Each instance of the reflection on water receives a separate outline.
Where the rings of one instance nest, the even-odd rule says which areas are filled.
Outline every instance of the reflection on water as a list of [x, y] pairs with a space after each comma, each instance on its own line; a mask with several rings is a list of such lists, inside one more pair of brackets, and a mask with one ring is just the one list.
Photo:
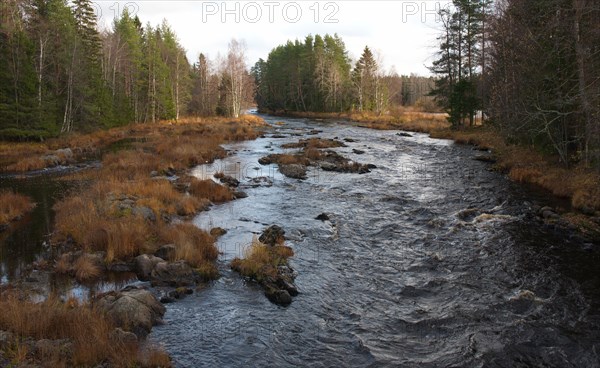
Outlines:
[[11, 223], [9, 228], [0, 234], [0, 274], [3, 283], [14, 280], [20, 276], [26, 266], [35, 261], [44, 250], [45, 242], [52, 230], [54, 214], [52, 208], [56, 200], [64, 195], [68, 189], [72, 187], [73, 183], [65, 180], [57, 180], [53, 177], [45, 176], [37, 176], [24, 179], [0, 177], [0, 189], [9, 188], [17, 192], [31, 197], [36, 204], [35, 208], [22, 219]]

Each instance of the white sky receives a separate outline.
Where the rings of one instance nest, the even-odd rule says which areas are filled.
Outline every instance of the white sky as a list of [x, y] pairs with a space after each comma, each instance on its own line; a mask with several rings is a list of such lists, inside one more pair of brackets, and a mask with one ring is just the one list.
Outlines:
[[339, 1], [298, 0], [294, 1], [261, 0], [251, 1], [212, 1], [148, 0], [138, 1], [95, 0], [100, 25], [110, 27], [113, 18], [127, 6], [131, 13], [137, 14], [144, 25], [149, 22], [154, 26], [166, 19], [177, 35], [181, 44], [187, 51], [191, 63], [195, 62], [201, 51], [213, 59], [219, 54], [226, 55], [228, 42], [233, 38], [246, 41], [247, 47], [247, 62], [250, 67], [260, 58], [266, 59], [271, 49], [290, 40], [302, 40], [309, 34], [337, 33], [343, 40], [352, 59], [357, 59], [366, 45], [381, 55], [383, 63], [387, 69], [393, 68], [400, 74], [411, 74], [429, 75], [427, 68], [436, 49], [435, 38], [440, 29], [435, 10], [446, 5], [449, 0], [390, 1], [347, 0]]

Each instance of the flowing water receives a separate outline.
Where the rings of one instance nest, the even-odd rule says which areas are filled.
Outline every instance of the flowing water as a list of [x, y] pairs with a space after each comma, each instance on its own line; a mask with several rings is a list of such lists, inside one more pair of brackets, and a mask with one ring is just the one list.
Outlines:
[[[164, 325], [155, 328], [149, 339], [163, 345], [180, 367], [346, 367], [600, 367], [600, 258], [597, 247], [576, 236], [560, 233], [539, 223], [532, 214], [531, 205], [551, 202], [543, 194], [519, 187], [472, 158], [477, 154], [469, 148], [418, 134], [405, 138], [392, 131], [375, 131], [335, 122], [310, 122], [299, 119], [285, 119], [283, 125], [275, 125], [276, 119], [266, 116], [278, 135], [225, 146], [232, 153], [226, 159], [196, 169], [193, 174], [205, 178], [220, 170], [239, 178], [249, 197], [211, 208], [193, 220], [200, 228], [223, 227], [229, 231], [219, 241], [222, 278], [188, 298], [168, 305]], [[281, 225], [295, 254], [290, 263], [298, 273], [296, 283], [301, 293], [286, 309], [270, 303], [258, 286], [245, 282], [227, 267], [230, 260], [242, 254], [254, 236], [271, 224]], [[341, 174], [312, 169], [305, 182], [282, 177], [273, 166], [258, 165], [259, 157], [282, 151], [280, 144], [314, 136], [314, 129], [321, 130], [318, 137], [358, 140], [336, 151], [360, 162], [378, 166], [369, 174]], [[321, 213], [327, 213], [331, 220], [322, 222], [314, 218]], [[363, 156], [352, 153], [352, 148], [367, 151]]]

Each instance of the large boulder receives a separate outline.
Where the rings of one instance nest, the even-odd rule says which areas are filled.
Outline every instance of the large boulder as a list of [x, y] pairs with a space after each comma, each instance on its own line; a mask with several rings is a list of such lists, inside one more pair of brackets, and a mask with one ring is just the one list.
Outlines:
[[155, 256], [146, 254], [143, 254], [135, 258], [134, 263], [134, 270], [138, 278], [143, 281], [149, 281], [151, 277], [151, 274], [157, 264], [164, 261], [163, 259]]
[[95, 306], [106, 313], [114, 322], [116, 325], [126, 331], [132, 332], [140, 338], [145, 338], [154, 325], [162, 323], [162, 318], [166, 309], [150, 291], [136, 287], [128, 287], [119, 292], [110, 292], [99, 296], [95, 302]]
[[170, 263], [166, 262], [161, 262], [156, 265], [152, 271], [150, 279], [154, 286], [170, 286], [174, 287], [187, 286], [191, 286], [195, 285], [195, 275], [191, 266], [186, 261], [178, 261]]

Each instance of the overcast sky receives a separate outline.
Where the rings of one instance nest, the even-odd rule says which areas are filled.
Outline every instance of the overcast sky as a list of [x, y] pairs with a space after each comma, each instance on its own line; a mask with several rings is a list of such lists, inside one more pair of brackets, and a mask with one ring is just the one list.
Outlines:
[[180, 42], [187, 51], [190, 61], [194, 62], [201, 51], [213, 59], [219, 53], [226, 54], [228, 42], [233, 38], [246, 41], [247, 47], [247, 63], [252, 66], [259, 58], [266, 59], [271, 49], [289, 40], [302, 39], [309, 34], [336, 33], [341, 36], [352, 59], [357, 59], [367, 44], [373, 51], [379, 52], [386, 69], [394, 68], [399, 74], [411, 74], [429, 75], [427, 67], [431, 62], [431, 56], [435, 51], [435, 38], [440, 29], [435, 10], [445, 5], [449, 1], [379, 1], [357, 0], [331, 1], [302, 0], [292, 1], [199, 1], [160, 0], [128, 1], [101, 0], [95, 2], [101, 25], [110, 27], [113, 18], [126, 7], [145, 24], [149, 22], [154, 26], [166, 19], [176, 33]]

